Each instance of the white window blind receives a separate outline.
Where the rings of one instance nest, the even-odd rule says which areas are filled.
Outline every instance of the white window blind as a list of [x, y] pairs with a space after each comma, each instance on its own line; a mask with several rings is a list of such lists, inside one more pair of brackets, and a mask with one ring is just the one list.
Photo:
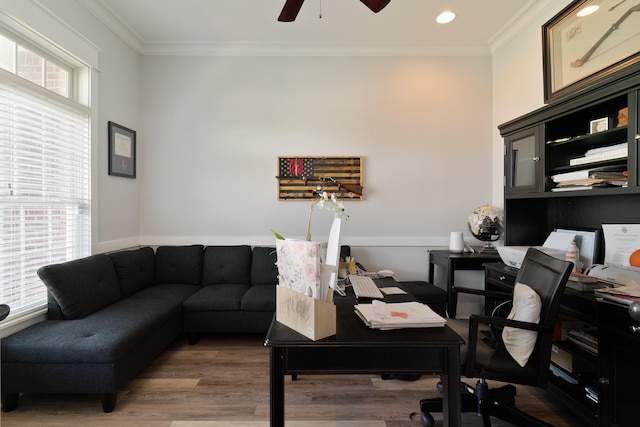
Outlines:
[[88, 109], [53, 94], [46, 94], [44, 90], [30, 90], [31, 83], [17, 84], [12, 77], [5, 79], [0, 75], [0, 303], [10, 304], [12, 317], [43, 308], [46, 304], [46, 289], [35, 272], [42, 266], [90, 255], [90, 145]]

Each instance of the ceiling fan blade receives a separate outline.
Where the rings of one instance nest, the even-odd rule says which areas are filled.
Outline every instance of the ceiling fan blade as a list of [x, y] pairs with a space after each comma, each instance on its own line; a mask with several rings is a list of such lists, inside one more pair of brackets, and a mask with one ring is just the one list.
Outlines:
[[380, 11], [389, 4], [390, 0], [359, 0], [375, 13], [377, 13]]
[[304, 1], [305, 0], [286, 0], [281, 13], [278, 18], [278, 21], [285, 22], [291, 22], [295, 20], [300, 9]]

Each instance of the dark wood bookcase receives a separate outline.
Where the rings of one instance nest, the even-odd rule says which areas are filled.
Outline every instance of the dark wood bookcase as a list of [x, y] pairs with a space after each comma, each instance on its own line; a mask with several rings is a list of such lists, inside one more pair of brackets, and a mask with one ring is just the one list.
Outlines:
[[[635, 73], [586, 92], [558, 101], [498, 126], [505, 143], [504, 181], [505, 187], [505, 245], [541, 245], [555, 227], [599, 229], [603, 224], [640, 223], [640, 73]], [[584, 376], [584, 383], [567, 385], [562, 379], [552, 379], [552, 390], [584, 417], [587, 424], [606, 426], [638, 425], [640, 421], [631, 399], [640, 384], [640, 366], [637, 362], [640, 349], [640, 334], [630, 327], [640, 325], [629, 317], [626, 307], [596, 301], [591, 294], [568, 289], [561, 310], [562, 315], [596, 325], [599, 332], [599, 349], [597, 357], [588, 357], [569, 346], [565, 349], [592, 361], [594, 368], [593, 377]], [[557, 191], [551, 177], [555, 174], [593, 168], [601, 166], [617, 166], [628, 171], [627, 185]], [[627, 156], [572, 166], [572, 159], [582, 157], [587, 151], [626, 143]], [[515, 272], [500, 264], [487, 268], [486, 284], [488, 288], [509, 286], [515, 277]], [[597, 387], [599, 397], [597, 405], [584, 398], [584, 385]], [[607, 118], [608, 130], [593, 132], [591, 121]], [[627, 108], [628, 122], [618, 123], [618, 112]]]

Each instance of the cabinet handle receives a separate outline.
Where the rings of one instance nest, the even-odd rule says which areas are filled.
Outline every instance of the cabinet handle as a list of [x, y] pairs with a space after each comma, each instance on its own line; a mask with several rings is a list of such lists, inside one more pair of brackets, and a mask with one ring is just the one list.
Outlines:
[[598, 379], [598, 382], [602, 385], [609, 385], [609, 379], [605, 377], [602, 377]]
[[535, 162], [538, 162], [540, 159], [540, 157], [538, 156], [534, 156], [532, 160]]
[[501, 281], [503, 281], [507, 278], [504, 276], [500, 276], [499, 279]]
[[632, 325], [629, 328], [630, 332], [635, 333], [640, 333], [640, 326]]
[[640, 134], [636, 134], [635, 138], [636, 140], [640, 139]]

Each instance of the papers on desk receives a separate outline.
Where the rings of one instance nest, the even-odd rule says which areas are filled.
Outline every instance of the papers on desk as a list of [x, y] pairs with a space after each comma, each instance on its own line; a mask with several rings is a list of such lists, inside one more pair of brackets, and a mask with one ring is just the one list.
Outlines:
[[629, 305], [633, 302], [640, 302], [640, 284], [634, 283], [626, 285], [612, 288], [595, 289], [595, 296], [603, 298], [612, 301], [627, 305]]
[[363, 320], [365, 324], [371, 328], [385, 330], [408, 328], [442, 327], [447, 323], [445, 319], [436, 313], [427, 305], [416, 302], [392, 303], [386, 303], [382, 301], [375, 300], [370, 304], [358, 304], [354, 306], [356, 314]]

